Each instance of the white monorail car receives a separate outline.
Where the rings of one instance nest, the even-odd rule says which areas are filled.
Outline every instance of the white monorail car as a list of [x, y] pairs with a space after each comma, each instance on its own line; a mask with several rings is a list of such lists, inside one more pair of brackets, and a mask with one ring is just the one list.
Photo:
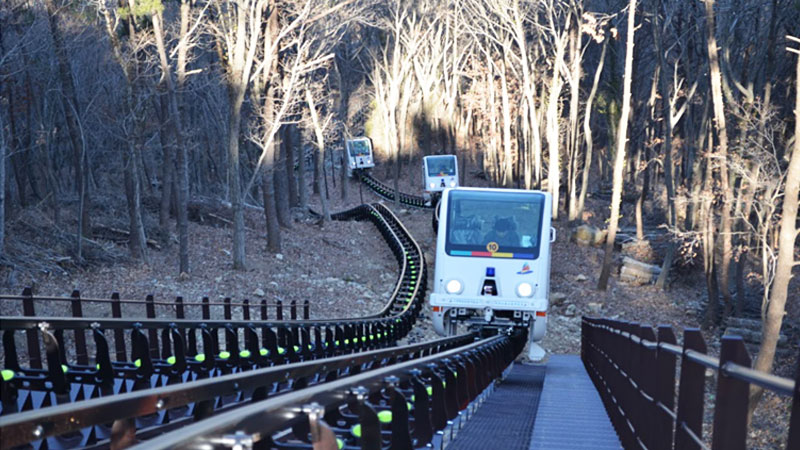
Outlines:
[[365, 137], [361, 137], [345, 141], [348, 157], [348, 162], [350, 170], [357, 169], [364, 169], [374, 167], [373, 150], [371, 140]]
[[537, 344], [546, 332], [549, 291], [551, 244], [555, 237], [555, 230], [551, 229], [552, 199], [550, 193], [521, 190], [477, 188], [446, 189], [442, 197], [436, 252], [434, 287], [430, 300], [435, 331], [444, 336], [456, 334], [459, 323], [474, 327], [529, 327], [529, 357], [533, 360], [541, 360], [546, 352]]
[[425, 156], [423, 159], [423, 169], [424, 191], [429, 194], [443, 191], [447, 188], [454, 188], [459, 186], [458, 177], [458, 167], [456, 155], [436, 155], [434, 156]]

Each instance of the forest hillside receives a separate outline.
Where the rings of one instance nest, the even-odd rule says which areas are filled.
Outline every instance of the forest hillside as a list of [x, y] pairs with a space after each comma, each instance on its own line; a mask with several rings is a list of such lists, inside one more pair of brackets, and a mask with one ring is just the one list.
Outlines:
[[[4, 0], [0, 10], [0, 293], [17, 293], [30, 285], [37, 294], [64, 295], [76, 288], [95, 297], [119, 291], [127, 296], [254, 297], [312, 300], [312, 313], [331, 317], [354, 310], [372, 311], [391, 284], [393, 261], [368, 224], [331, 222], [330, 213], [377, 199], [346, 171], [345, 141], [362, 135], [371, 139], [377, 165], [372, 174], [402, 192], [421, 194], [421, 157], [436, 154], [457, 154], [463, 185], [543, 190], [552, 195], [559, 240], [553, 253], [552, 328], [546, 344], [555, 352], [578, 352], [579, 316], [595, 315], [702, 328], [712, 344], [729, 328], [747, 331], [756, 370], [791, 376], [800, 330], [798, 191], [800, 182], [800, 0], [342, 0]], [[422, 243], [434, 258], [429, 213], [390, 204]], [[770, 408], [789, 406], [767, 397]]]

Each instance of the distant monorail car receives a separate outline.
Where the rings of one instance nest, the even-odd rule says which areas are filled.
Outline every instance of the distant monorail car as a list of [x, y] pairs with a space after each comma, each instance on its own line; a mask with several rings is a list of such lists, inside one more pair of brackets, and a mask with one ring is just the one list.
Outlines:
[[555, 237], [555, 230], [551, 229], [552, 198], [549, 193], [523, 190], [476, 188], [445, 189], [442, 196], [437, 238], [434, 285], [430, 300], [435, 331], [444, 336], [456, 334], [459, 326], [478, 327], [529, 327], [529, 358], [540, 361], [545, 355], [544, 349], [538, 345], [546, 332], [549, 291], [551, 244]]
[[371, 140], [365, 137], [361, 137], [345, 141], [348, 157], [348, 162], [350, 170], [357, 169], [364, 169], [374, 167], [373, 150]]
[[458, 169], [457, 159], [455, 155], [437, 155], [435, 156], [425, 156], [423, 159], [423, 168], [424, 190], [428, 193], [442, 192], [445, 188], [454, 188], [459, 186]]

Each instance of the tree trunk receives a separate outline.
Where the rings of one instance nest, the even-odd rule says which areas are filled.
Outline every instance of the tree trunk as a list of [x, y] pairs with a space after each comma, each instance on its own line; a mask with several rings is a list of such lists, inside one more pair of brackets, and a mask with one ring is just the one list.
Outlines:
[[289, 203], [290, 208], [299, 206], [299, 202], [297, 178], [295, 172], [295, 146], [294, 137], [291, 129], [293, 125], [289, 124], [282, 127], [282, 132], [284, 137], [283, 142], [283, 149], [282, 156], [284, 160]]
[[[274, 177], [274, 149], [273, 152], [273, 161], [267, 161], [263, 169], [262, 180], [262, 187], [265, 217], [266, 221], [267, 237], [268, 250], [273, 253], [280, 253], [282, 244], [280, 226], [278, 215]], [[280, 142], [274, 142], [272, 146], [278, 146]]]
[[160, 120], [162, 124], [159, 134], [163, 154], [162, 165], [162, 176], [161, 182], [162, 190], [159, 208], [159, 225], [163, 230], [167, 231], [170, 215], [170, 211], [172, 191], [174, 164], [172, 152], [172, 144], [168, 136], [166, 121], [169, 113], [166, 95], [159, 95]]
[[[322, 178], [325, 177], [324, 168], [324, 153], [317, 151], [314, 152], [313, 168], [312, 195], [318, 195], [326, 192], [325, 186], [328, 180]], [[322, 157], [321, 161], [317, 160]]]
[[6, 171], [6, 165], [5, 161], [7, 152], [5, 134], [5, 125], [3, 122], [3, 116], [0, 114], [0, 257], [4, 256], [5, 252], [5, 193]]
[[[675, 192], [672, 159], [672, 132], [674, 125], [672, 121], [672, 105], [670, 99], [672, 87], [672, 71], [668, 70], [664, 60], [664, 49], [661, 42], [661, 29], [659, 25], [660, 1], [656, 1], [654, 5], [653, 41], [658, 55], [658, 63], [661, 74], [660, 82], [661, 94], [661, 114], [666, 125], [664, 129], [664, 185], [667, 191], [667, 206], [668, 212], [667, 217], [669, 225], [677, 229], [678, 225], [677, 211], [675, 209]], [[675, 255], [675, 243], [670, 241], [667, 253], [661, 266], [661, 271], [656, 282], [656, 288], [666, 289], [669, 272], [672, 267], [672, 261]]]
[[556, 51], [555, 58], [553, 62], [553, 70], [550, 88], [547, 110], [547, 127], [546, 125], [549, 156], [548, 189], [552, 196], [552, 218], [557, 219], [560, 206], [560, 154], [559, 143], [560, 135], [559, 130], [558, 101], [562, 87], [562, 82], [558, 67], [563, 63], [565, 42], [563, 38], [559, 37], [556, 40]]
[[672, 81], [672, 72], [666, 66], [664, 59], [664, 52], [661, 40], [662, 31], [659, 25], [660, 0], [655, 2], [654, 7], [654, 24], [653, 29], [654, 43], [657, 55], [661, 75], [659, 79], [660, 83], [662, 110], [662, 117], [665, 122], [664, 141], [664, 182], [667, 194], [668, 214], [668, 224], [672, 227], [677, 227], [677, 218], [675, 206], [672, 153], [672, 138], [673, 130], [671, 97]]
[[708, 298], [704, 326], [709, 329], [716, 323], [718, 304], [718, 288], [715, 257], [715, 232], [713, 206], [713, 151], [713, 146], [710, 129], [707, 141], [708, 148], [707, 152], [705, 176], [702, 197], [702, 202], [700, 210], [702, 225], [703, 256]]
[[623, 180], [623, 174], [628, 123], [631, 105], [631, 81], [633, 60], [636, 4], [636, 0], [630, 0], [628, 10], [626, 52], [623, 85], [623, 101], [619, 129], [617, 135], [617, 146], [614, 169], [611, 213], [602, 268], [598, 283], [598, 289], [606, 290], [610, 274], [614, 243], [618, 226]]
[[294, 138], [293, 141], [297, 144], [296, 149], [298, 164], [297, 182], [298, 190], [298, 205], [301, 209], [305, 210], [307, 206], [308, 196], [307, 192], [308, 186], [306, 178], [308, 170], [307, 167], [307, 161], [305, 155], [303, 138], [298, 125], [292, 125], [291, 129]]
[[[277, 164], [277, 154], [280, 150], [281, 145], [280, 132], [277, 132], [270, 146], [262, 150], [265, 152], [261, 178], [263, 201], [266, 225], [268, 250], [273, 253], [281, 252], [282, 242], [278, 210], [278, 201], [276, 187], [275, 172]], [[265, 74], [263, 87], [265, 87], [263, 110], [262, 114], [267, 123], [274, 122], [275, 108], [275, 92], [274, 83], [268, 81], [271, 75]], [[272, 18], [269, 24], [274, 25]], [[265, 137], [264, 141], [265, 145], [267, 141]]]
[[274, 148], [276, 153], [273, 174], [274, 184], [273, 182], [275, 192], [274, 197], [276, 204], [277, 215], [280, 225], [286, 228], [291, 228], [291, 220], [290, 203], [286, 169], [286, 147], [281, 138], [283, 133], [279, 132], [275, 137], [275, 141], [278, 145]]
[[233, 233], [233, 266], [235, 270], [246, 270], [244, 212], [240, 182], [239, 143], [239, 135], [241, 123], [241, 109], [244, 99], [246, 86], [240, 81], [241, 77], [233, 76], [228, 89], [230, 104], [228, 147], [228, 181], [229, 195], [232, 206], [234, 222]]
[[325, 144], [323, 130], [317, 113], [313, 96], [310, 90], [306, 90], [306, 99], [314, 128], [317, 144], [317, 151], [315, 152], [316, 172], [321, 175], [316, 178], [318, 193], [319, 191], [320, 202], [323, 212], [323, 219], [327, 221], [331, 220], [330, 212], [328, 202], [325, 195], [325, 188], [323, 184], [324, 170], [324, 158]]
[[141, 189], [139, 177], [137, 177], [139, 156], [139, 150], [135, 142], [129, 142], [128, 147], [124, 160], [125, 167], [124, 172], [124, 179], [129, 218], [129, 247], [132, 257], [147, 262], [147, 257], [146, 238], [142, 219], [141, 206]]
[[744, 282], [744, 274], [750, 248], [752, 237], [752, 233], [745, 233], [746, 229], [752, 210], [753, 202], [757, 188], [758, 175], [760, 171], [760, 165], [754, 161], [749, 177], [748, 185], [745, 189], [742, 205], [741, 221], [738, 228], [742, 234], [740, 238], [740, 246], [737, 265], [737, 295], [734, 314], [739, 316], [743, 312], [746, 296], [746, 292]]
[[[137, 107], [137, 83], [135, 71], [138, 60], [134, 58], [127, 60], [123, 54], [122, 44], [113, 26], [114, 20], [102, 2], [99, 9], [104, 18], [107, 36], [110, 40], [114, 58], [124, 75], [125, 82], [123, 101], [125, 113], [130, 117], [133, 123], [133, 132], [126, 135], [127, 148], [123, 156], [124, 166], [124, 185], [128, 207], [129, 221], [129, 245], [132, 257], [147, 262], [146, 236], [142, 219], [141, 204], [141, 189], [138, 164], [142, 160], [140, 142], [143, 124], [142, 115]], [[135, 39], [136, 29], [133, 22], [128, 22], [130, 39]], [[89, 173], [88, 167], [84, 165], [84, 183], [88, 182]], [[84, 148], [82, 159], [86, 165], [86, 152]]]
[[188, 180], [187, 151], [183, 134], [183, 124], [178, 106], [178, 101], [172, 81], [170, 68], [164, 43], [164, 35], [161, 12], [153, 14], [152, 19], [154, 32], [161, 66], [167, 89], [169, 119], [168, 124], [174, 135], [174, 140], [177, 144], [177, 163], [178, 167], [177, 194], [178, 227], [179, 243], [179, 274], [188, 274], [190, 270], [188, 255], [188, 215], [187, 211], [188, 199]]
[[51, 32], [58, 70], [59, 80], [63, 93], [60, 97], [66, 120], [68, 133], [73, 152], [74, 165], [76, 176], [76, 189], [82, 198], [79, 202], [81, 209], [79, 213], [81, 225], [80, 232], [85, 237], [91, 237], [91, 224], [89, 212], [89, 205], [87, 175], [84, 171], [86, 155], [86, 150], [82, 144], [77, 96], [75, 92], [75, 85], [61, 32], [58, 27], [57, 18], [58, 12], [53, 0], [46, 0], [49, 27]]
[[732, 306], [732, 299], [730, 291], [730, 263], [732, 255], [732, 226], [733, 218], [731, 217], [732, 195], [728, 174], [728, 163], [727, 158], [728, 146], [727, 131], [722, 94], [721, 75], [717, 44], [715, 37], [715, 25], [714, 6], [715, 0], [704, 0], [706, 15], [707, 41], [713, 106], [717, 136], [719, 144], [718, 151], [720, 182], [723, 194], [723, 200], [721, 206], [721, 231], [722, 245], [721, 260], [719, 265], [720, 271], [720, 277], [719, 281], [720, 289], [725, 305], [725, 315], [731, 312]]
[[[797, 58], [796, 76], [795, 119], [794, 146], [789, 165], [786, 172], [786, 182], [781, 220], [776, 268], [771, 290], [769, 303], [762, 330], [763, 337], [754, 366], [756, 370], [767, 373], [771, 373], [777, 344], [783, 319], [786, 314], [786, 303], [788, 295], [788, 286], [791, 279], [793, 267], [799, 263], [794, 260], [794, 255], [798, 233], [796, 222], [798, 214], [798, 198], [800, 194], [800, 54]], [[759, 401], [763, 390], [752, 386], [749, 408], [750, 417]]]
[[584, 210], [585, 200], [589, 186], [589, 178], [592, 162], [593, 138], [591, 128], [591, 117], [593, 101], [596, 94], [604, 65], [606, 52], [608, 45], [608, 37], [603, 41], [603, 46], [590, 93], [586, 103], [584, 121], [583, 125], [586, 145], [586, 152], [583, 169], [580, 194], [578, 200], [576, 218], [580, 218]]
[[9, 155], [13, 174], [13, 178], [16, 182], [17, 189], [17, 196], [20, 208], [27, 208], [26, 184], [22, 172], [20, 159], [22, 154], [26, 148], [23, 143], [19, 142], [18, 137], [21, 132], [17, 131], [15, 109], [14, 89], [11, 88], [11, 82], [6, 87], [6, 93], [8, 97], [9, 106], [8, 110], [9, 114], [9, 128], [11, 135], [10, 141], [13, 146], [12, 150]]
[[579, 146], [578, 115], [580, 87], [580, 81], [582, 76], [581, 67], [581, 35], [578, 24], [570, 33], [571, 74], [570, 97], [569, 130], [568, 146], [569, 164], [569, 174], [568, 185], [569, 189], [568, 208], [568, 219], [572, 221], [576, 220], [578, 216], [577, 203], [577, 170], [579, 154]]
[[643, 144], [644, 150], [643, 149], [645, 164], [642, 177], [642, 184], [635, 208], [636, 230], [637, 240], [642, 241], [645, 239], [643, 227], [643, 209], [649, 187], [649, 165], [646, 163], [649, 159], [649, 147]]
[[[341, 178], [340, 182], [341, 188], [340, 194], [342, 200], [346, 200], [348, 192], [347, 185], [348, 185], [347, 166], [344, 144], [348, 137], [347, 128], [350, 92], [347, 82], [342, 75], [341, 70], [342, 65], [340, 62], [341, 55], [337, 55], [334, 66], [336, 78], [339, 86], [338, 107], [338, 115], [343, 125], [340, 130], [340, 142], [342, 143], [341, 158]], [[335, 165], [333, 159], [333, 152], [331, 152], [331, 160], [332, 180], [335, 180]]]
[[[501, 94], [502, 122], [503, 163], [502, 164], [502, 186], [508, 188], [512, 188], [513, 178], [513, 158], [512, 154], [511, 111], [507, 79], [506, 62], [504, 57], [502, 68], [500, 68]], [[505, 48], [511, 47], [510, 42], [506, 42]], [[504, 51], [504, 56], [508, 53]]]

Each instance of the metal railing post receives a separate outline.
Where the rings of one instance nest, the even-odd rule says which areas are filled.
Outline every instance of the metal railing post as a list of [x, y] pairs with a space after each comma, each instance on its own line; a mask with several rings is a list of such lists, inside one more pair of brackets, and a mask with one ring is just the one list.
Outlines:
[[[655, 438], [653, 442], [657, 449], [672, 450], [674, 433], [673, 426], [673, 418], [662, 407], [674, 413], [675, 409], [675, 392], [676, 356], [669, 352], [659, 347], [656, 353], [656, 361], [657, 371], [654, 386], [654, 391], [656, 406], [653, 419], [655, 426]], [[676, 338], [672, 327], [668, 325], [659, 325], [658, 330], [658, 343], [676, 345]]]
[[[26, 333], [29, 359], [31, 367], [39, 369], [42, 368], [41, 352], [40, 351], [38, 334], [36, 330], [30, 329], [25, 331]], [[27, 287], [22, 291], [23, 301], [23, 315], [27, 317], [35, 316], [34, 302], [31, 288]]]
[[750, 385], [747, 381], [739, 380], [728, 375], [725, 370], [726, 364], [732, 363], [747, 367], [751, 367], [751, 361], [741, 337], [728, 335], [722, 337], [716, 400], [714, 408], [714, 432], [712, 440], [712, 450], [745, 450], [747, 434], [747, 415]]
[[[88, 365], [87, 347], [86, 344], [85, 334], [83, 329], [76, 329], [74, 332], [76, 355], [77, 364], [82, 365]], [[73, 317], [79, 318], [83, 317], [82, 310], [82, 306], [80, 292], [79, 290], [73, 290], [71, 297], [71, 312]]]

